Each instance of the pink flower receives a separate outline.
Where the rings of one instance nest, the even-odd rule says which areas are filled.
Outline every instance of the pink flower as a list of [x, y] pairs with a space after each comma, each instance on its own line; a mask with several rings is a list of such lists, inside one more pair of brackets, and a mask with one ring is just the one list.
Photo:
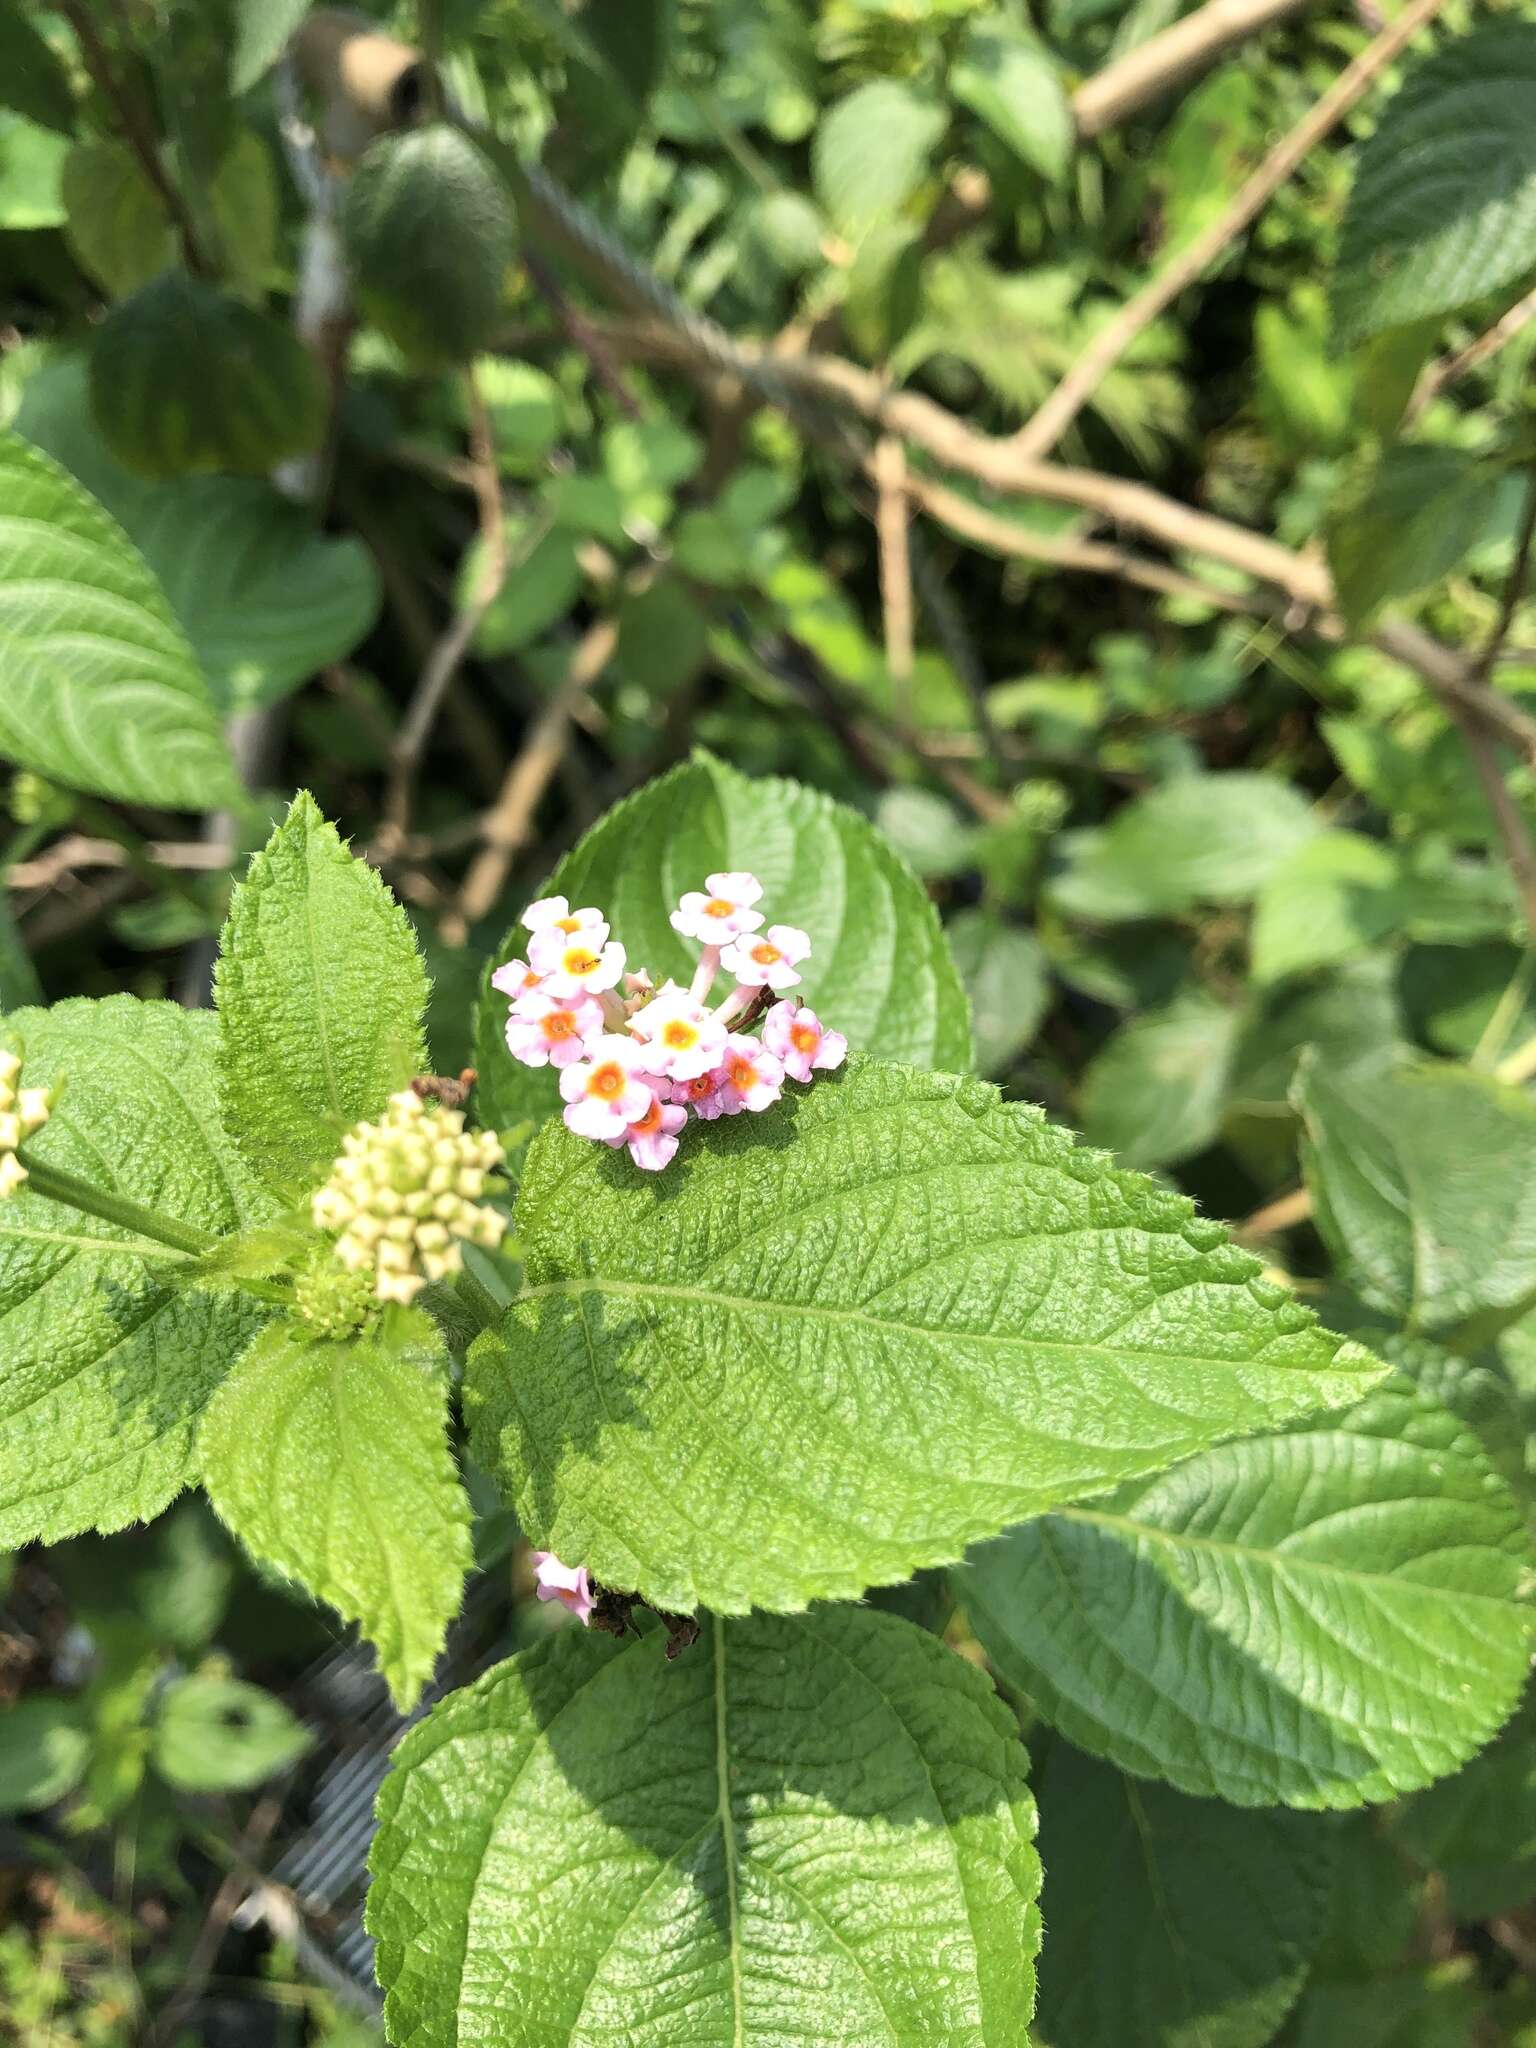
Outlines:
[[553, 1553], [535, 1550], [532, 1554], [535, 1571], [537, 1598], [542, 1602], [557, 1601], [568, 1609], [585, 1627], [596, 1605], [586, 1566], [571, 1567], [563, 1564]]
[[544, 977], [523, 960], [513, 958], [494, 971], [491, 980], [491, 986], [515, 1000], [542, 987]]
[[825, 1027], [810, 1009], [787, 1000], [772, 1006], [764, 1020], [762, 1034], [764, 1044], [779, 1058], [787, 1075], [806, 1084], [812, 1079], [812, 1069], [832, 1069], [841, 1065], [846, 1057], [847, 1043], [844, 1035]]
[[603, 925], [605, 937], [607, 926], [596, 908], [582, 908], [572, 911], [563, 895], [536, 901], [525, 910], [522, 923], [532, 934], [548, 931], [560, 932], [568, 937]]
[[684, 1081], [674, 1081], [672, 1085], [672, 1101], [684, 1104], [703, 1120], [713, 1121], [726, 1112], [723, 1095], [724, 1068], [718, 1068]]
[[706, 878], [706, 892], [690, 891], [681, 896], [679, 909], [669, 919], [676, 930], [707, 945], [718, 946], [739, 935], [757, 930], [763, 923], [762, 914], [751, 908], [763, 894], [761, 883], [749, 873], [736, 871], [715, 873]]
[[727, 1038], [720, 1089], [722, 1113], [733, 1115], [743, 1110], [759, 1112], [771, 1106], [781, 1095], [784, 1070], [778, 1058], [757, 1040], [741, 1034], [732, 1034]]
[[581, 994], [597, 995], [616, 986], [624, 972], [625, 950], [621, 944], [608, 942], [609, 927], [601, 919], [572, 936], [562, 929], [547, 928], [535, 933], [529, 949], [532, 966], [545, 976], [549, 994], [569, 999]]
[[726, 1030], [714, 1014], [695, 1001], [689, 993], [669, 981], [656, 996], [630, 1019], [630, 1031], [646, 1043], [648, 1071], [683, 1082], [710, 1071], [719, 1064], [726, 1040]]
[[654, 1095], [640, 1071], [645, 1049], [627, 1035], [601, 1034], [586, 1043], [584, 1060], [562, 1070], [559, 1089], [565, 1104], [564, 1121], [577, 1135], [600, 1140], [623, 1139], [628, 1126], [646, 1115]]
[[686, 1121], [687, 1109], [670, 1102], [660, 1093], [654, 1093], [646, 1111], [617, 1136], [609, 1136], [605, 1141], [615, 1149], [627, 1144], [632, 1159], [637, 1166], [648, 1171], [659, 1171], [669, 1164], [678, 1149], [678, 1134]]
[[810, 953], [811, 945], [806, 933], [792, 927], [776, 925], [757, 935], [743, 935], [727, 945], [721, 954], [722, 964], [745, 987], [767, 986], [777, 991], [797, 985], [801, 978], [794, 965]]
[[506, 1041], [513, 1057], [533, 1067], [548, 1065], [563, 1069], [581, 1058], [588, 1040], [601, 1032], [603, 1019], [600, 1003], [585, 995], [566, 1002], [539, 989], [516, 1000], [506, 1026]]

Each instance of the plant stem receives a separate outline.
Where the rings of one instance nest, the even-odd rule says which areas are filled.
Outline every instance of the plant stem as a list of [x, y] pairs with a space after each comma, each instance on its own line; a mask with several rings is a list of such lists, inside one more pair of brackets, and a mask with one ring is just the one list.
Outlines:
[[454, 1288], [462, 1303], [474, 1316], [484, 1329], [494, 1329], [500, 1326], [505, 1314], [505, 1306], [497, 1300], [490, 1290], [470, 1268], [467, 1261], [454, 1279]]
[[26, 1156], [29, 1190], [193, 1256], [207, 1252], [217, 1241], [214, 1236], [167, 1217], [123, 1195], [99, 1187], [51, 1163]]

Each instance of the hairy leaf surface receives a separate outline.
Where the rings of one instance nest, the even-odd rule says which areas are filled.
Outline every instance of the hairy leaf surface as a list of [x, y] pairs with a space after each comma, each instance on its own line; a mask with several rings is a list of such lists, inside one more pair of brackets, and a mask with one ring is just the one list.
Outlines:
[[625, 1643], [565, 1629], [446, 1700], [403, 1744], [381, 1792], [368, 1907], [391, 2039], [418, 2048], [537, 2048], [622, 2038], [629, 2048], [703, 2048], [776, 2039], [809, 2048], [1017, 2048], [1028, 2032], [1039, 1931], [1033, 1809], [1014, 1723], [978, 1673], [908, 1622], [846, 1607], [793, 1619], [710, 1620], [700, 1641], [668, 1666], [657, 1630]]
[[[153, 1515], [197, 1476], [194, 1449], [196, 1422], [211, 1393], [253, 1337], [262, 1313], [247, 1297], [179, 1289], [175, 1252], [24, 1190], [0, 1205], [0, 1547], [55, 1540], [91, 1527], [110, 1530]], [[260, 1214], [260, 1202], [221, 1124], [213, 1085], [214, 1022], [207, 1014], [118, 995], [101, 1002], [70, 1001], [47, 1011], [21, 1011], [5, 1019], [3, 1041], [24, 1051], [26, 1085], [65, 1084], [61, 1100], [28, 1150], [178, 1220], [214, 1233], [231, 1232]]]
[[1313, 1818], [1287, 1813], [1244, 1814], [1221, 1802], [1189, 1799], [1163, 1786], [1138, 1782], [1058, 1741], [1051, 1750], [1040, 1786], [1040, 1846], [1046, 1874], [1042, 1908], [1050, 1933], [1040, 1964], [1041, 2032], [1054, 2048], [1265, 2048], [1301, 1989], [1329, 1904], [1334, 1831]]
[[465, 1389], [479, 1461], [499, 1473], [531, 1538], [664, 1608], [791, 1609], [902, 1579], [1029, 1514], [1106, 1488], [1222, 1438], [1353, 1399], [1383, 1370], [1366, 1353], [1325, 1333], [1184, 1200], [1110, 1164], [985, 1084], [862, 1060], [767, 1113], [694, 1128], [665, 1176], [639, 1175], [626, 1159], [551, 1125], [533, 1146], [517, 1209], [527, 1285], [499, 1333], [479, 1340]]
[[1212, 1450], [1105, 1502], [1042, 1516], [978, 1553], [962, 1576], [963, 1598], [994, 1663], [1073, 1741], [1131, 1771], [1237, 1804], [1340, 1808], [1393, 1797], [1455, 1769], [1495, 1732], [1517, 1701], [1530, 1657], [1532, 1552], [1518, 1507], [1470, 1432], [1444, 1409], [1401, 1387], [1385, 1389], [1336, 1420]]
[[306, 793], [301, 793], [233, 896], [216, 973], [216, 998], [220, 1020], [219, 1085], [228, 1121], [256, 1172], [274, 1189], [297, 1191], [317, 1180], [337, 1152], [340, 1136], [353, 1123], [381, 1112], [389, 1095], [426, 1066], [421, 1022], [428, 993], [424, 967], [409, 923], [372, 868], [352, 855]]
[[194, 810], [233, 796], [233, 774], [204, 681], [151, 571], [119, 527], [60, 466], [17, 436], [0, 430], [0, 667], [0, 754], [74, 788], [125, 800]]
[[277, 1324], [264, 1331], [219, 1391], [204, 1419], [199, 1443], [204, 1483], [220, 1516], [261, 1560], [283, 1572], [363, 1627], [402, 1711], [408, 1711], [428, 1678], [460, 1599], [470, 1558], [469, 1509], [449, 1450], [447, 1361], [429, 1318], [412, 1314], [389, 1318], [380, 1337], [344, 1342], [310, 1342], [296, 1323]]
[[[788, 781], [749, 778], [703, 754], [618, 805], [583, 839], [538, 892], [598, 906], [627, 950], [629, 965], [687, 982], [701, 950], [674, 932], [668, 920], [683, 891], [700, 888], [711, 871], [746, 869], [762, 880], [767, 919], [804, 929], [814, 945], [797, 992], [860, 1051], [964, 1072], [972, 1065], [968, 1002], [929, 898], [906, 866], [865, 819], [821, 794]], [[482, 1112], [503, 1127], [559, 1109], [558, 1090], [548, 1072], [518, 1066], [504, 1046], [507, 998], [488, 988], [481, 1003], [478, 1045]], [[497, 959], [524, 955], [527, 935], [518, 927], [506, 939]]]

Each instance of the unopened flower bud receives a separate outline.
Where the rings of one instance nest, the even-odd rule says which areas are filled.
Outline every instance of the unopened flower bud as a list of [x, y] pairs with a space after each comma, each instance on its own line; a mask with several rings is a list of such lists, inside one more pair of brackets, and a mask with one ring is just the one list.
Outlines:
[[47, 1122], [52, 1106], [52, 1091], [46, 1088], [18, 1088], [17, 1084], [22, 1068], [22, 1060], [14, 1053], [0, 1049], [0, 1199], [13, 1194], [28, 1178], [27, 1169], [18, 1156], [20, 1145]]

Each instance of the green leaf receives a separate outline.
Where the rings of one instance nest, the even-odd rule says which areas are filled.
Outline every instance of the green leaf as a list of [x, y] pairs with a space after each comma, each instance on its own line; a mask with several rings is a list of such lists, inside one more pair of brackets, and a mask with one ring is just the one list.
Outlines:
[[281, 55], [290, 37], [309, 10], [309, 0], [236, 0], [237, 31], [230, 69], [230, 89], [238, 95], [250, 89]]
[[1305, 843], [1269, 877], [1258, 897], [1251, 932], [1251, 960], [1254, 982], [1266, 985], [1353, 957], [1403, 924], [1413, 892], [1405, 886], [1397, 854], [1379, 842], [1353, 832], [1328, 831]]
[[409, 1314], [387, 1321], [383, 1335], [336, 1343], [313, 1341], [294, 1323], [270, 1325], [227, 1379], [204, 1416], [199, 1442], [204, 1482], [216, 1511], [260, 1561], [288, 1575], [363, 1629], [402, 1712], [409, 1712], [429, 1676], [459, 1602], [471, 1554], [468, 1505], [449, 1450], [447, 1361], [435, 1329], [424, 1315]]
[[504, 278], [515, 250], [516, 230], [509, 194], [499, 174], [472, 141], [457, 128], [440, 123], [379, 139], [364, 154], [350, 182], [343, 210], [343, 229], [360, 301], [370, 318], [408, 354], [428, 365], [464, 361], [492, 342], [500, 316]]
[[[564, 893], [574, 903], [600, 906], [634, 966], [688, 981], [699, 949], [678, 936], [668, 921], [680, 896], [717, 870], [747, 869], [761, 878], [771, 918], [805, 929], [814, 945], [798, 993], [860, 1050], [963, 1071], [972, 1062], [967, 1001], [932, 906], [913, 876], [866, 820], [820, 793], [787, 781], [747, 777], [703, 753], [614, 808], [579, 842], [537, 894]], [[548, 1073], [513, 1062], [503, 1042], [508, 1000], [487, 987], [480, 1005], [477, 1039], [481, 1113], [502, 1128], [558, 1111], [558, 1090]], [[496, 959], [522, 954], [526, 938], [519, 928], [508, 935]]]
[[171, 1786], [186, 1792], [218, 1792], [250, 1789], [292, 1765], [312, 1745], [309, 1733], [281, 1701], [265, 1689], [228, 1677], [195, 1674], [172, 1683], [161, 1696], [151, 1735], [151, 1758], [156, 1770]]
[[955, 98], [972, 110], [1021, 161], [1055, 184], [1063, 179], [1075, 145], [1075, 125], [1059, 71], [1043, 44], [1000, 14], [973, 22], [949, 71], [949, 87]]
[[812, 173], [816, 197], [842, 233], [857, 236], [899, 212], [928, 171], [931, 154], [948, 123], [944, 106], [915, 88], [897, 80], [881, 78], [860, 85], [826, 111], [817, 125], [812, 146]]
[[[548, 529], [532, 516], [515, 516], [507, 521], [508, 574], [482, 619], [475, 639], [478, 650], [492, 656], [518, 651], [530, 645], [570, 612], [581, 589], [582, 578], [575, 538], [562, 528]], [[457, 603], [466, 606], [483, 577], [484, 543], [478, 534], [468, 545], [461, 560], [457, 589]]]
[[162, 203], [130, 149], [107, 139], [75, 143], [62, 166], [61, 189], [68, 216], [65, 233], [71, 250], [84, 269], [117, 298], [146, 284], [174, 261], [176, 242]]
[[1028, 1514], [1105, 1488], [1221, 1438], [1352, 1399], [1381, 1372], [1372, 1358], [1326, 1334], [1185, 1201], [1078, 1148], [1069, 1135], [982, 1083], [860, 1060], [763, 1116], [696, 1127], [667, 1176], [641, 1176], [612, 1153], [551, 1124], [532, 1147], [516, 1213], [527, 1285], [502, 1327], [471, 1352], [465, 1390], [477, 1461], [500, 1477], [530, 1539], [667, 1609], [793, 1608], [903, 1579]]
[[541, 475], [545, 458], [564, 433], [566, 412], [559, 386], [546, 372], [527, 362], [488, 355], [474, 363], [476, 383], [491, 420], [499, 465], [503, 470], [522, 477]]
[[1255, 896], [1278, 867], [1319, 829], [1306, 797], [1277, 776], [1245, 772], [1181, 775], [1128, 802], [1103, 828], [1063, 835], [1068, 864], [1049, 886], [1052, 901], [1069, 916], [1108, 923], [1181, 912], [1203, 903], [1243, 903]]
[[668, 1665], [658, 1629], [626, 1643], [565, 1628], [446, 1700], [402, 1742], [381, 1792], [367, 1911], [392, 2041], [443, 2048], [473, 2033], [481, 2048], [538, 2048], [611, 2034], [642, 2048], [702, 2048], [774, 2038], [806, 2044], [900, 2043], [902, 2048], [1019, 2048], [1032, 2011], [1039, 1875], [1025, 1757], [1012, 1721], [979, 1674], [923, 1632], [893, 1617], [843, 1607], [794, 1619], [709, 1620], [699, 1642]]
[[1516, 1318], [1536, 1299], [1536, 1178], [1531, 1169], [1536, 1140], [1536, 1103], [1514, 1088], [1458, 1067], [1429, 1063], [1337, 1075], [1308, 1059], [1299, 1068], [1292, 1099], [1306, 1126], [1301, 1160], [1317, 1223], [1346, 1280], [1365, 1301], [1429, 1335], [1478, 1319], [1485, 1335]]
[[1041, 1848], [1046, 1877], [1041, 1910], [1051, 1933], [1040, 1964], [1040, 2032], [1055, 2048], [1265, 2048], [1301, 1990], [1328, 1906], [1334, 1831], [1314, 1819], [1283, 1812], [1241, 1813], [1219, 1802], [1189, 1799], [1163, 1786], [1135, 1781], [1059, 1742], [1052, 1745], [1039, 1790]]
[[43, 995], [35, 968], [17, 927], [4, 885], [5, 864], [0, 864], [0, 1012], [43, 1003]]
[[1075, 1507], [1037, 1519], [978, 1553], [961, 1576], [961, 1595], [995, 1667], [1074, 1743], [1133, 1772], [1235, 1804], [1343, 1808], [1413, 1790], [1456, 1768], [1493, 1735], [1517, 1702], [1530, 1662], [1532, 1549], [1515, 1501], [1459, 1420], [1398, 1382], [1339, 1418], [1209, 1451], [1096, 1507]]
[[0, 1746], [0, 1816], [37, 1811], [56, 1803], [77, 1785], [84, 1774], [91, 1745], [78, 1708], [68, 1699], [32, 1698], [8, 1704], [4, 1718], [4, 1742]]
[[55, 228], [65, 223], [66, 211], [61, 189], [62, 171], [69, 145], [65, 138], [49, 128], [0, 109], [0, 230], [25, 231]]
[[1520, 279], [1536, 266], [1536, 135], [1528, 115], [1536, 84], [1536, 23], [1506, 20], [1488, 23], [1446, 44], [1411, 70], [1362, 150], [1342, 229], [1333, 297], [1336, 326], [1345, 342], [1455, 310]]
[[153, 481], [201, 471], [267, 472], [280, 461], [315, 450], [325, 431], [326, 401], [318, 363], [283, 321], [181, 271], [170, 270], [117, 304], [93, 335], [90, 363], [91, 407], [106, 442], [126, 468]]
[[1521, 1709], [1492, 1744], [1454, 1776], [1445, 1779], [1401, 1806], [1392, 1817], [1391, 1839], [1426, 1868], [1441, 1872], [1447, 1891], [1447, 1905], [1458, 1920], [1477, 1921], [1512, 1910], [1536, 1895], [1536, 1696], [1528, 1695]]
[[1429, 446], [1392, 446], [1371, 470], [1348, 477], [1329, 508], [1326, 535], [1328, 561], [1340, 607], [1352, 627], [1361, 627], [1387, 600], [1409, 596], [1442, 580], [1478, 543], [1488, 526], [1493, 506], [1493, 475], [1487, 463], [1461, 449]]
[[0, 661], [6, 680], [0, 695], [0, 750], [17, 763], [72, 787], [128, 801], [198, 810], [235, 797], [234, 775], [203, 680], [155, 578], [119, 528], [61, 467], [11, 433], [0, 431]]
[[1049, 968], [1044, 950], [1034, 936], [984, 910], [964, 910], [948, 920], [944, 930], [971, 1004], [978, 1069], [987, 1076], [998, 1074], [1010, 1066], [1032, 1041], [1050, 1001]]
[[1174, 1163], [1204, 1150], [1219, 1134], [1239, 1027], [1236, 1013], [1198, 992], [1191, 991], [1161, 1010], [1144, 1013], [1123, 1026], [1088, 1064], [1082, 1078], [1078, 1109], [1087, 1138], [1115, 1152], [1124, 1164], [1143, 1168]]
[[[0, 1209], [0, 1549], [32, 1540], [54, 1541], [93, 1526], [108, 1531], [156, 1514], [197, 1475], [194, 1447], [196, 1420], [217, 1384], [252, 1339], [262, 1315], [247, 1296], [193, 1291], [179, 1284], [183, 1260], [159, 1245], [23, 1190]], [[223, 1235], [256, 1220], [264, 1211], [219, 1120], [212, 1075], [214, 1021], [206, 1014], [116, 995], [100, 1002], [78, 1000], [5, 1018], [5, 1042], [23, 1048], [25, 1085], [65, 1084], [58, 1106], [29, 1151], [193, 1226]]]
[[58, 57], [20, 7], [19, 0], [0, 0], [0, 104], [36, 123], [68, 136], [74, 131], [75, 107], [69, 78]]
[[410, 924], [371, 866], [352, 856], [308, 794], [302, 791], [233, 896], [216, 970], [215, 993], [220, 1025], [219, 1086], [226, 1117], [253, 1169], [267, 1186], [291, 1195], [313, 1185], [328, 1167], [347, 1128], [384, 1110], [387, 1098], [426, 1066], [422, 1022], [428, 993], [424, 967]]

